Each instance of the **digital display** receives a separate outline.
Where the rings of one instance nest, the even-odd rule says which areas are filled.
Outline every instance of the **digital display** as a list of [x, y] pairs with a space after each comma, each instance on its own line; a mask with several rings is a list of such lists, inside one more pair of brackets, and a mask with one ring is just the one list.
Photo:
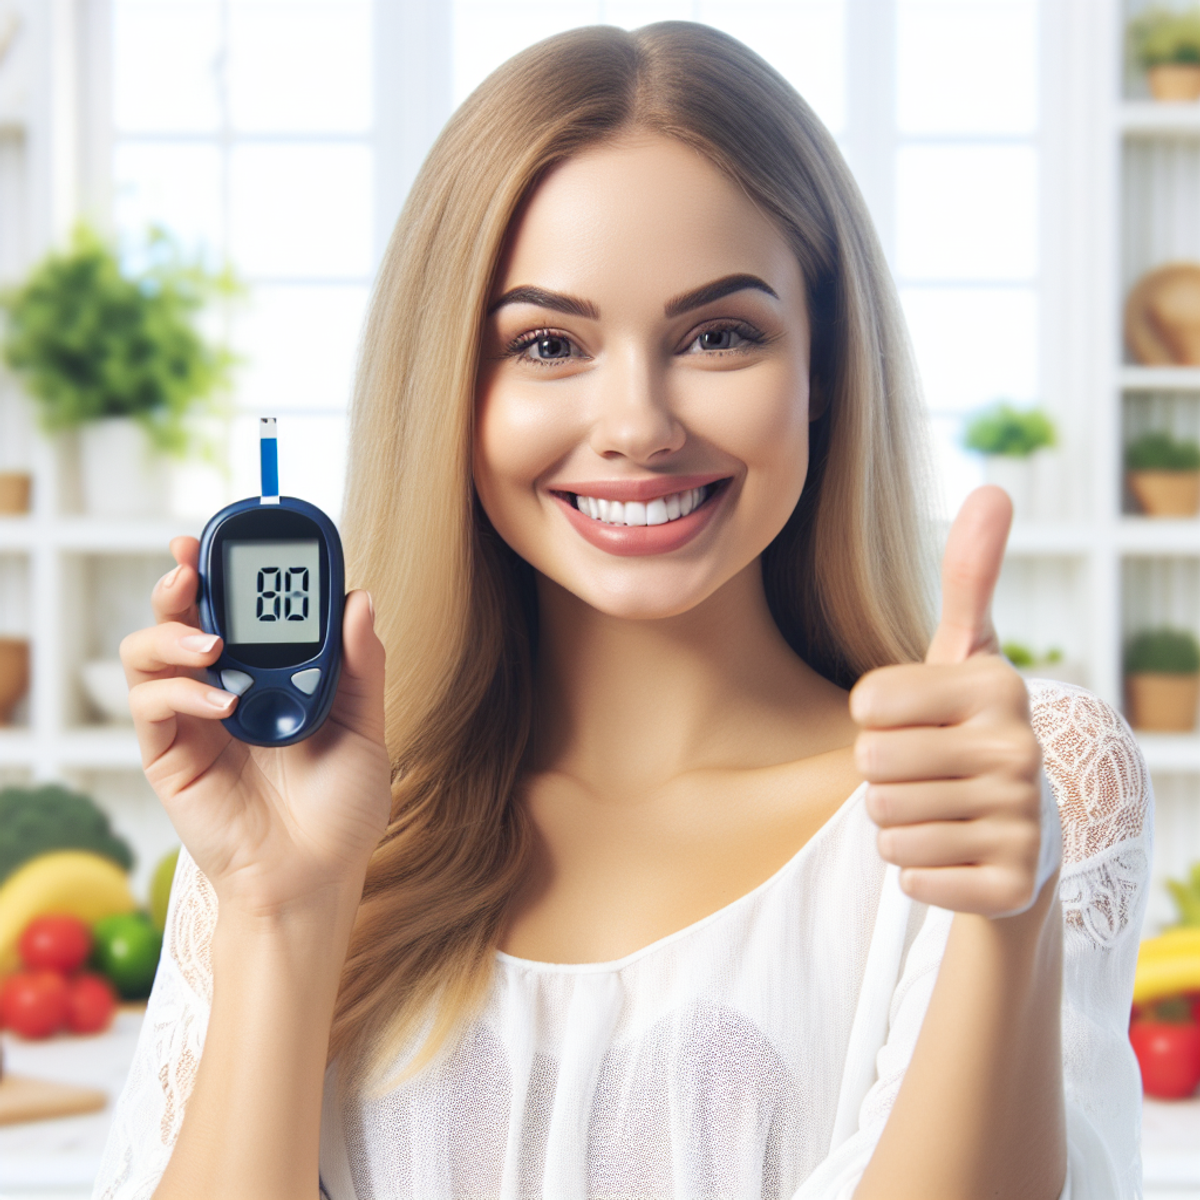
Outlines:
[[251, 540], [226, 540], [223, 547], [224, 582], [227, 640], [232, 643], [317, 643], [320, 638], [320, 555], [318, 539], [298, 539], [283, 541]]

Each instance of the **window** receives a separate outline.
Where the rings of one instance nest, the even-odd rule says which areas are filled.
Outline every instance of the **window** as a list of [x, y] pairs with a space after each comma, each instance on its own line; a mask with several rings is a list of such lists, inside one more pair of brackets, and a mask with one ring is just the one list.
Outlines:
[[[256, 417], [264, 412], [282, 417], [281, 485], [335, 513], [340, 509], [346, 410], [358, 333], [374, 268], [372, 230], [374, 164], [371, 55], [371, 0], [113, 0], [113, 217], [117, 235], [137, 239], [156, 222], [214, 266], [228, 261], [248, 287], [247, 299], [231, 304], [225, 317], [231, 344], [244, 361], [237, 378], [230, 456], [233, 495], [244, 496], [258, 490]], [[192, 502], [207, 513], [226, 499], [201, 493]]]

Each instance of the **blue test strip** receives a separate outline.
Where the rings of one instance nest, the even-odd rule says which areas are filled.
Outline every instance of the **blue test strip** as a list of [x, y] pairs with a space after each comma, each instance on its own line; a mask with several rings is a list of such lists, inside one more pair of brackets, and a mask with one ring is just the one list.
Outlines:
[[279, 494], [276, 418], [260, 418], [260, 446], [261, 494], [263, 503], [278, 503]]

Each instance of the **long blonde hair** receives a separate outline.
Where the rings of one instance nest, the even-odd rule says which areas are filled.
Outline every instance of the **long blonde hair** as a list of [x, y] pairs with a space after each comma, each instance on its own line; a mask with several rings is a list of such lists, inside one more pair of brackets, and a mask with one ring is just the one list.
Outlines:
[[371, 591], [387, 656], [386, 731], [393, 762], [393, 818], [373, 857], [340, 989], [329, 1051], [353, 1069], [366, 1066], [378, 1086], [388, 1067], [420, 1041], [424, 1060], [480, 1001], [489, 980], [492, 953], [526, 861], [527, 830], [513, 794], [532, 725], [531, 661], [536, 617], [530, 570], [495, 534], [473, 495], [471, 446], [476, 370], [489, 291], [516, 208], [550, 165], [631, 128], [659, 133], [692, 145], [735, 180], [786, 234], [805, 276], [813, 328], [813, 394], [824, 410], [812, 427], [810, 469], [802, 498], [762, 560], [771, 613], [791, 646], [813, 667], [845, 687], [873, 666], [921, 658], [929, 632], [920, 417], [908, 348], [887, 268], [857, 188], [827, 131], [787, 81], [739, 42], [705, 25], [667, 21], [632, 32], [598, 26], [557, 35], [519, 54], [491, 75], [452, 117], [419, 173], [386, 253], [368, 320], [351, 422], [349, 483], [344, 522], [350, 582]]

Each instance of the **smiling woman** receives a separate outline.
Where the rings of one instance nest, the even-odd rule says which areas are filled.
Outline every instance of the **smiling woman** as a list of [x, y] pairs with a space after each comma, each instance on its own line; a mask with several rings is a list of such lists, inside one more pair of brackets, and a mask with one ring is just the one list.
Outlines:
[[945, 550], [941, 624], [928, 620], [919, 410], [893, 291], [860, 198], [826, 131], [784, 81], [735, 40], [701, 26], [667, 22], [632, 34], [597, 27], [549, 39], [498, 70], [454, 115], [415, 184], [377, 285], [355, 402], [346, 535], [348, 574], [363, 589], [346, 600], [343, 673], [331, 720], [309, 741], [276, 751], [232, 743], [218, 722], [236, 700], [191, 678], [221, 647], [195, 637], [195, 543], [182, 538], [153, 599], [160, 624], [127, 638], [124, 655], [146, 768], [184, 842], [160, 977], [101, 1181], [101, 1195], [183, 1195], [468, 1197], [988, 1197], [1118, 1199], [1137, 1187], [1137, 1075], [1124, 1032], [1146, 868], [1147, 777], [1121, 719], [1083, 692], [1027, 687], [999, 654], [988, 613], [1011, 513], [1003, 494], [985, 488], [966, 504]]

